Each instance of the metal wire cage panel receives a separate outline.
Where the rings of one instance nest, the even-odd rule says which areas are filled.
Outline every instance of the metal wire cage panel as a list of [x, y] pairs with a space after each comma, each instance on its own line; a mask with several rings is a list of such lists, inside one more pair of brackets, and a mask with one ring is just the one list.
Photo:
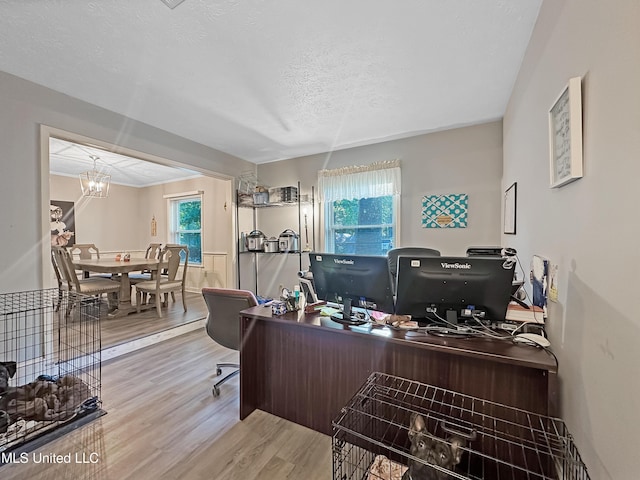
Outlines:
[[0, 452], [11, 451], [22, 447], [27, 443], [88, 414], [97, 411], [100, 403], [101, 381], [100, 299], [55, 289], [0, 294]]
[[[332, 451], [334, 480], [400, 480], [410, 462], [422, 469], [426, 477], [413, 476], [413, 480], [433, 479], [498, 480], [589, 480], [587, 470], [563, 421], [421, 383], [381, 373], [373, 373], [361, 388], [350, 400], [333, 423]], [[425, 432], [433, 442], [450, 447], [454, 437], [464, 439], [460, 461], [450, 469], [435, 465], [411, 454], [410, 423], [417, 415], [424, 420]]]

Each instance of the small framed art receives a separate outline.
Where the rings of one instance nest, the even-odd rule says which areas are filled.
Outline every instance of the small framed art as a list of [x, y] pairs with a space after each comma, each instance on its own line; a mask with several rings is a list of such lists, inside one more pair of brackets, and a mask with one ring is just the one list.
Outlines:
[[570, 79], [567, 85], [553, 104], [549, 112], [550, 186], [552, 188], [556, 188], [576, 180], [583, 176], [582, 122], [582, 110], [581, 77], [575, 77]]
[[515, 182], [505, 191], [504, 200], [504, 234], [516, 234], [517, 202], [517, 182]]

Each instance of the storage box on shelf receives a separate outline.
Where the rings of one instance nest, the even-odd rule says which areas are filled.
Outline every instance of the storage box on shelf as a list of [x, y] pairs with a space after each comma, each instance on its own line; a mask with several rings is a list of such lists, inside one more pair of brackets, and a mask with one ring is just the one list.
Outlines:
[[299, 195], [298, 194], [298, 187], [292, 186], [288, 186], [286, 187], [277, 187], [269, 189], [269, 203], [273, 204], [286, 203], [297, 203]]

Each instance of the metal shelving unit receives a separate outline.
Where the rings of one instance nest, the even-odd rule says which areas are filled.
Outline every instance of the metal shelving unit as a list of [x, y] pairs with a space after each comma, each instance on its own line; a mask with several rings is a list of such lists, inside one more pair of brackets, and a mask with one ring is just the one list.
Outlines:
[[[309, 249], [313, 251], [315, 244], [315, 209], [314, 188], [312, 185], [310, 195], [308, 201], [301, 201], [302, 196], [300, 186], [300, 182], [297, 183], [298, 194], [298, 198], [296, 202], [282, 202], [261, 204], [243, 205], [240, 199], [240, 192], [236, 191], [236, 232], [237, 246], [236, 251], [237, 287], [241, 288], [242, 265], [241, 264], [242, 258], [249, 257], [253, 259], [254, 293], [258, 294], [259, 283], [258, 279], [259, 275], [259, 265], [260, 257], [264, 256], [285, 255], [298, 255], [298, 270], [302, 270], [302, 254], [305, 253], [306, 239], [310, 227], [309, 245]], [[250, 210], [252, 217], [252, 229], [255, 230], [259, 228], [259, 219], [260, 211], [274, 208], [296, 208], [297, 212], [299, 241], [299, 248], [297, 252], [280, 252], [246, 251], [241, 248], [240, 219], [241, 211]], [[308, 205], [310, 209], [309, 220], [305, 226], [302, 219], [302, 211], [303, 207]]]

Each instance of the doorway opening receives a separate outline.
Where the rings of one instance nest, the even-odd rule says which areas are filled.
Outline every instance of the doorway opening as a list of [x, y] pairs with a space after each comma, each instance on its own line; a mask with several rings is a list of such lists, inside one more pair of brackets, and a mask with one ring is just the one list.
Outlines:
[[[207, 313], [200, 291], [202, 287], [225, 287], [233, 284], [233, 229], [232, 201], [233, 179], [210, 171], [206, 171], [173, 161], [49, 127], [43, 127], [41, 136], [42, 166], [42, 193], [43, 233], [51, 221], [49, 211], [53, 203], [65, 203], [72, 206], [74, 231], [70, 237], [71, 243], [95, 243], [103, 258], [125, 253], [143, 256], [149, 243], [171, 243], [167, 197], [195, 191], [202, 192], [202, 265], [190, 265], [187, 275], [187, 312], [183, 311], [182, 303], [169, 301], [166, 311], [160, 319], [153, 309], [119, 318], [106, 318], [102, 325], [103, 350], [126, 352], [131, 344], [146, 346], [149, 340], [160, 341], [199, 327], [203, 324]], [[99, 158], [100, 168], [109, 167], [111, 182], [108, 198], [83, 197], [78, 174], [95, 167], [95, 158]], [[50, 246], [43, 239], [43, 283], [46, 288], [55, 284], [52, 268], [49, 262]]]

